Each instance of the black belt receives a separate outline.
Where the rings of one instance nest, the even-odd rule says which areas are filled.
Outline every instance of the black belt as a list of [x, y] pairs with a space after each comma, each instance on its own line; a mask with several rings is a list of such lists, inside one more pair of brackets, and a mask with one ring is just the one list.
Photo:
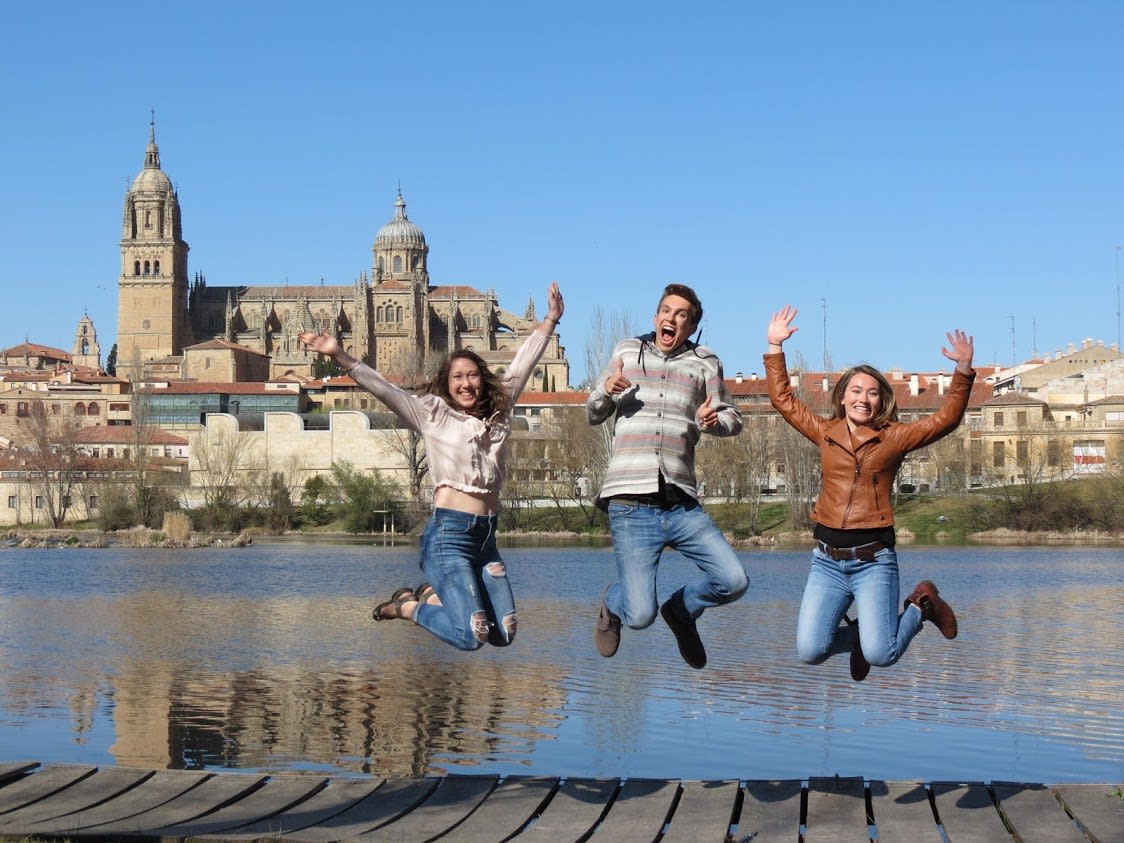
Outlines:
[[674, 499], [658, 494], [648, 495], [632, 496], [618, 495], [610, 498], [608, 503], [617, 503], [630, 506], [637, 506], [660, 509], [668, 509], [681, 505], [685, 506], [695, 501], [687, 495], [676, 495]]
[[853, 560], [868, 561], [874, 561], [877, 552], [888, 546], [881, 542], [875, 542], [848, 548], [836, 548], [817, 540], [818, 547], [824, 554], [836, 561], [849, 561]]

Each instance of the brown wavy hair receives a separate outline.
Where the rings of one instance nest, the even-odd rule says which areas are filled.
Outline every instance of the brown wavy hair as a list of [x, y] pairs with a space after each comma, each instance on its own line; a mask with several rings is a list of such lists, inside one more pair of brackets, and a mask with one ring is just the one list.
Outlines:
[[498, 414], [503, 415], [509, 407], [510, 398], [501, 378], [489, 369], [486, 362], [477, 354], [469, 350], [462, 349], [454, 351], [447, 356], [432, 379], [425, 383], [419, 388], [419, 392], [437, 395], [452, 407], [458, 408], [449, 391], [448, 381], [453, 362], [459, 359], [465, 359], [475, 364], [481, 375], [481, 394], [477, 406], [469, 413], [481, 419], [488, 419]]
[[879, 413], [871, 420], [869, 426], [873, 428], [881, 427], [890, 421], [897, 421], [898, 411], [895, 394], [891, 385], [881, 372], [868, 364], [861, 364], [852, 367], [845, 371], [835, 386], [832, 393], [832, 419], [844, 418], [843, 398], [851, 379], [858, 374], [865, 374], [873, 378], [878, 384], [880, 399]]

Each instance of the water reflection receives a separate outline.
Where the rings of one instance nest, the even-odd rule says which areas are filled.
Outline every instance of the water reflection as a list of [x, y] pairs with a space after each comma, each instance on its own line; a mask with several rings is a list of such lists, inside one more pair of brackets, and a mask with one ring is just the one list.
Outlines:
[[[405, 623], [372, 624], [369, 607], [390, 588], [418, 577], [414, 550], [262, 544], [239, 550], [153, 553], [127, 550], [21, 550], [0, 553], [0, 725], [4, 758], [162, 768], [231, 768], [416, 776], [441, 772], [676, 778], [781, 778], [839, 774], [892, 779], [1119, 781], [1124, 775], [1124, 659], [1119, 648], [1119, 607], [1124, 604], [1124, 554], [1115, 550], [905, 550], [901, 555], [905, 578], [934, 577], [961, 614], [961, 636], [951, 643], [926, 629], [898, 667], [874, 671], [867, 683], [851, 683], [844, 658], [813, 668], [794, 658], [795, 617], [808, 554], [764, 552], [743, 555], [752, 583], [746, 600], [706, 615], [700, 625], [711, 656], [707, 669], [695, 672], [681, 664], [670, 632], [660, 623], [642, 633], [626, 630], [618, 657], [604, 661], [592, 649], [592, 612], [612, 564], [609, 550], [524, 548], [507, 552], [521, 613], [519, 637], [513, 647], [460, 654]], [[665, 570], [666, 592], [689, 571], [674, 554]]]

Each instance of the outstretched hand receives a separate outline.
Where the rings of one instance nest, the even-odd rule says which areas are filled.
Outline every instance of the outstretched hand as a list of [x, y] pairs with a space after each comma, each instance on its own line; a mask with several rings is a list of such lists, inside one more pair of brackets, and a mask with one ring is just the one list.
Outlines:
[[548, 314], [547, 318], [551, 320], [556, 324], [559, 322], [564, 312], [564, 305], [563, 298], [558, 285], [556, 282], [551, 282], [548, 291]]
[[951, 348], [941, 347], [941, 354], [956, 363], [956, 369], [965, 374], [970, 373], [972, 368], [972, 360], [974, 352], [974, 339], [958, 328], [945, 334]]
[[623, 360], [618, 358], [614, 362], [614, 373], [605, 379], [605, 389], [611, 395], [617, 395], [622, 393], [632, 386], [631, 382], [623, 375]]
[[786, 304], [781, 311], [772, 314], [767, 330], [767, 340], [770, 346], [780, 346], [798, 330], [792, 323], [797, 314], [798, 310], [790, 305]]
[[697, 418], [701, 427], [708, 430], [714, 428], [718, 423], [718, 413], [717, 409], [711, 406], [713, 396], [708, 394], [705, 400], [700, 406], [697, 412]]
[[310, 332], [303, 332], [298, 335], [298, 339], [302, 345], [311, 350], [329, 357], [333, 357], [340, 352], [340, 347], [336, 338], [326, 333], [317, 334]]

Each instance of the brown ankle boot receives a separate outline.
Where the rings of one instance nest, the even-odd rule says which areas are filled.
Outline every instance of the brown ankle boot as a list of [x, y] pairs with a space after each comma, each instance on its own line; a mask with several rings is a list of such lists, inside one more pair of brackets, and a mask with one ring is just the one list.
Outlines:
[[927, 580], [923, 580], [917, 584], [914, 590], [906, 600], [904, 606], [908, 607], [911, 603], [919, 608], [923, 620], [932, 622], [946, 639], [952, 639], [956, 637], [958, 629], [955, 613], [947, 602], [941, 597], [935, 584]]

